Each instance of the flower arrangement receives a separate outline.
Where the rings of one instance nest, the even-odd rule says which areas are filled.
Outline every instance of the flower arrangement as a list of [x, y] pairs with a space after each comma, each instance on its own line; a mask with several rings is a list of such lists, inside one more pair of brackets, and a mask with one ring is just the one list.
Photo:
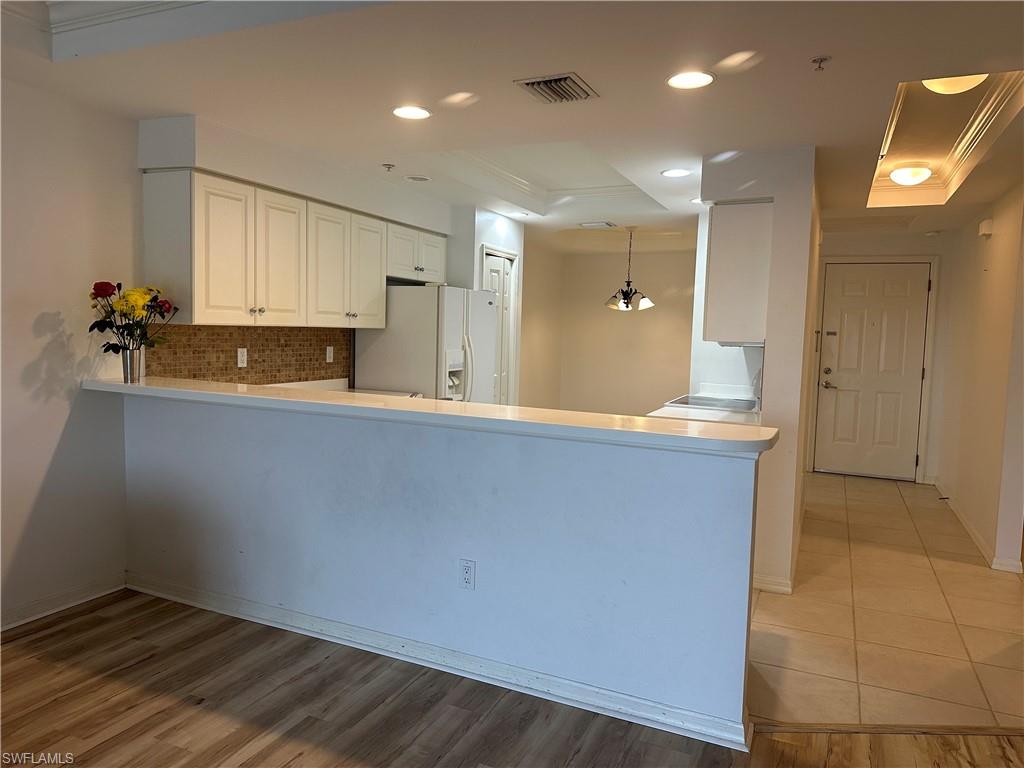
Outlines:
[[100, 313], [100, 317], [89, 326], [89, 332], [112, 332], [115, 340], [103, 342], [102, 352], [119, 353], [155, 346], [167, 340], [160, 333], [179, 310], [172, 303], [161, 296], [159, 289], [152, 287], [122, 289], [122, 283], [95, 282], [89, 295], [93, 302], [92, 307]]

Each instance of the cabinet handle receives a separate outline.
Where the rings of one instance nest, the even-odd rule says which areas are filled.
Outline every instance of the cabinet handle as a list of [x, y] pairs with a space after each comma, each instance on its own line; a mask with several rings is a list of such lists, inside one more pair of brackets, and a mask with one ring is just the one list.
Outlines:
[[265, 314], [266, 310], [266, 308], [264, 307], [260, 307], [258, 310], [258, 314], [261, 315]]
[[251, 316], [255, 316], [257, 312], [257, 310], [254, 306], [249, 309], [249, 313]]
[[358, 318], [358, 313], [353, 313], [350, 315], [354, 318]]

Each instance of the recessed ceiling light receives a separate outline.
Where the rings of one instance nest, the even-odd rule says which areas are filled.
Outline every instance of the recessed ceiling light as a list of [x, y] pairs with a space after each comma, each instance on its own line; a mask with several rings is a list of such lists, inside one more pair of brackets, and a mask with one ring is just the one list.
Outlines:
[[665, 177], [672, 178], [679, 178], [688, 176], [692, 173], [690, 170], [679, 168], [673, 168], [660, 171], [660, 174]]
[[430, 177], [423, 175], [405, 175], [405, 180], [412, 182], [429, 182], [432, 180]]
[[989, 76], [986, 74], [970, 75], [921, 80], [922, 84], [929, 90], [936, 93], [946, 95], [952, 95], [962, 93], [972, 89], [982, 83]]
[[714, 81], [714, 76], [708, 72], [698, 71], [686, 71], [675, 74], [667, 80], [667, 84], [671, 87], [678, 89], [695, 89], [704, 87], [710, 84]]
[[399, 118], [411, 120], [421, 120], [431, 117], [431, 112], [424, 107], [413, 105], [404, 105], [396, 107], [392, 113]]
[[927, 180], [932, 174], [931, 170], [925, 166], [905, 166], [907, 167], [897, 168], [890, 172], [889, 177], [894, 183], [903, 186], [912, 186], [917, 185]]

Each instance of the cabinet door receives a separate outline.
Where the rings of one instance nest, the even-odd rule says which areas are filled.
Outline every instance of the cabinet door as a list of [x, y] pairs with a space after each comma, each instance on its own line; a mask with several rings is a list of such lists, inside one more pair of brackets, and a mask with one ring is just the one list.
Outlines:
[[255, 187], [197, 173], [193, 177], [193, 320], [197, 324], [252, 325], [255, 308], [254, 241], [254, 223]]
[[355, 328], [385, 328], [387, 266], [385, 224], [379, 220], [354, 214], [352, 218], [352, 239], [348, 262], [348, 299], [349, 325]]
[[429, 282], [437, 282], [441, 283], [445, 282], [447, 243], [445, 238], [436, 235], [420, 232], [418, 236], [419, 240], [418, 244], [420, 273], [419, 279]]
[[422, 280], [418, 257], [418, 233], [414, 230], [394, 224], [387, 224], [387, 275], [394, 277], [412, 280]]
[[349, 327], [349, 321], [347, 305], [349, 286], [347, 272], [352, 232], [352, 215], [346, 211], [310, 202], [308, 206], [307, 268], [307, 315], [308, 325], [318, 327]]
[[258, 189], [256, 193], [256, 270], [257, 324], [279, 326], [306, 326], [306, 212], [306, 200], [274, 192]]
[[728, 343], [763, 343], [765, 339], [766, 316], [771, 253], [773, 206], [770, 202], [769, 203], [727, 204], [713, 206], [710, 212], [705, 295], [704, 340]]

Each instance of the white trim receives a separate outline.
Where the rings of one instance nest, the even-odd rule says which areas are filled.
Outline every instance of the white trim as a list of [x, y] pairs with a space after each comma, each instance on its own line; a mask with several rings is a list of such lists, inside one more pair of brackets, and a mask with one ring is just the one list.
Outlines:
[[[927, 299], [924, 357], [925, 376], [922, 383], [917, 452], [919, 459], [915, 472], [914, 482], [933, 484], [925, 476], [927, 461], [928, 436], [931, 419], [931, 394], [934, 371], [934, 340], [939, 284], [939, 255], [888, 256], [821, 256], [820, 261], [816, 326], [811, 332], [817, 331], [819, 336], [815, 356], [815, 370], [820, 371], [820, 352], [822, 345], [825, 278], [827, 265], [831, 263], [842, 264], [904, 264], [925, 263], [929, 264], [929, 278], [931, 286]], [[820, 387], [817, 383], [820, 376], [814, 375], [814, 393], [809, 416], [811, 423], [809, 427], [811, 431], [810, 472], [815, 471], [816, 432]]]
[[993, 558], [991, 562], [991, 567], [996, 570], [1005, 571], [1016, 573], [1024, 573], [1024, 565], [1020, 559], [1015, 560], [1010, 558]]
[[482, 276], [486, 273], [486, 258], [488, 254], [512, 260], [513, 282], [513, 293], [511, 297], [513, 312], [511, 324], [512, 337], [510, 343], [514, 351], [512, 356], [513, 368], [510, 372], [509, 389], [509, 405], [519, 405], [519, 396], [520, 346], [522, 315], [521, 304], [523, 272], [522, 265], [522, 254], [482, 242], [480, 248], [478, 273]]
[[67, 609], [125, 588], [124, 575], [119, 579], [107, 580], [90, 584], [83, 587], [31, 601], [9, 612], [16, 617], [3, 625], [1, 629], [5, 631]]
[[228, 615], [373, 652], [617, 718], [743, 751], [748, 751], [746, 723], [724, 719], [547, 674], [332, 620], [228, 595], [171, 584], [130, 572], [127, 578], [130, 589]]
[[793, 585], [792, 580], [780, 577], [759, 575], [755, 573], [752, 579], [752, 585], [753, 589], [772, 593], [790, 595], [793, 591]]

